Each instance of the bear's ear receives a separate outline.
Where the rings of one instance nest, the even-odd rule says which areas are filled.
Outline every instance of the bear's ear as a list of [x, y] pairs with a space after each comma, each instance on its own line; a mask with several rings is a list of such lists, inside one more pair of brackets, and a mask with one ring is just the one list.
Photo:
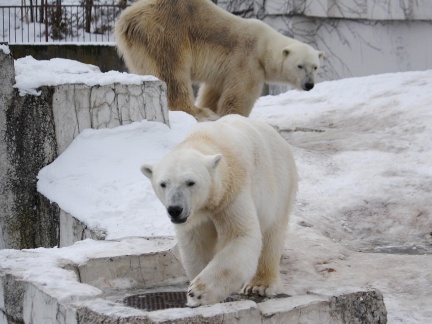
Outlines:
[[142, 166], [141, 167], [140, 169], [141, 171], [145, 176], [151, 180], [153, 175], [153, 166], [151, 165], [146, 164]]
[[318, 51], [318, 55], [320, 59], [324, 57], [325, 56], [325, 52], [321, 51]]
[[209, 156], [207, 158], [207, 164], [208, 168], [212, 170], [216, 168], [221, 160], [222, 158], [222, 154], [215, 154], [217, 155]]
[[286, 57], [289, 55], [290, 51], [291, 50], [287, 47], [283, 49], [282, 52], [283, 56]]

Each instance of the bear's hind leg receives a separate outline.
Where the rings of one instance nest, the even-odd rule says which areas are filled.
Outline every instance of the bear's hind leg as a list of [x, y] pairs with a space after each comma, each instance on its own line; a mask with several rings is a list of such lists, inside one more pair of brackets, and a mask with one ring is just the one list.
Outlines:
[[206, 83], [203, 83], [200, 87], [198, 93], [196, 101], [196, 106], [202, 108], [206, 108], [210, 109], [214, 112], [216, 113], [217, 111], [217, 107], [220, 96], [220, 91]]
[[281, 283], [279, 270], [280, 268], [280, 260], [283, 252], [286, 230], [286, 224], [278, 223], [267, 229], [263, 236], [263, 247], [258, 264], [258, 268], [256, 274], [250, 282], [244, 285], [240, 292], [245, 295], [257, 294], [261, 296], [272, 296], [279, 293]]

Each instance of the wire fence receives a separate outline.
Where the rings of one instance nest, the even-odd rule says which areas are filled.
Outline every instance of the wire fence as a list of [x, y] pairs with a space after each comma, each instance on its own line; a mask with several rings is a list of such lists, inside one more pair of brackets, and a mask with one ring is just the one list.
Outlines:
[[65, 5], [47, 4], [45, 5], [21, 6], [6, 6], [0, 7], [0, 42], [12, 44], [39, 43], [96, 43], [113, 42], [114, 40], [112, 31], [117, 17], [125, 7], [121, 5]]

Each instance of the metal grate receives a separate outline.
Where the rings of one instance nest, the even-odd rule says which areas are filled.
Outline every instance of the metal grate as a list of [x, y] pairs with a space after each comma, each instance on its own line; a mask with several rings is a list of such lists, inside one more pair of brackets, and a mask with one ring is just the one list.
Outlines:
[[123, 299], [123, 303], [128, 306], [149, 311], [159, 310], [171, 308], [181, 308], [186, 307], [186, 292], [182, 291], [175, 291], [173, 292], [161, 292], [149, 293], [134, 295], [127, 297]]
[[[160, 310], [172, 308], [183, 308], [187, 307], [186, 305], [187, 299], [185, 291], [172, 291], [168, 292], [160, 292], [146, 293], [129, 296], [123, 299], [123, 303], [127, 306], [145, 310], [150, 311]], [[224, 302], [232, 302], [241, 300], [246, 299], [252, 300], [258, 303], [270, 299], [269, 297], [251, 296], [246, 297], [238, 295], [232, 295], [224, 300]], [[291, 297], [288, 295], [284, 294], [280, 294], [273, 297], [274, 298], [278, 298]]]

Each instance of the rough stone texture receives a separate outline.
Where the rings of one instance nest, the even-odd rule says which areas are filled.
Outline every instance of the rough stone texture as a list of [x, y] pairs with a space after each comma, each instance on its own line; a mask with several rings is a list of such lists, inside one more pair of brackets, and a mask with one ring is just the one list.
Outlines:
[[[0, 48], [0, 160], [0, 183], [5, 183], [9, 173], [10, 173], [12, 167], [9, 160], [6, 158], [7, 154], [7, 147], [5, 139], [6, 133], [6, 110], [2, 107], [7, 107], [11, 105], [14, 94], [14, 90], [12, 86], [15, 81], [15, 73], [13, 59], [10, 54], [5, 54]], [[10, 190], [9, 190], [4, 186], [0, 186], [0, 210], [6, 218], [11, 212], [11, 207], [13, 203], [13, 197]], [[6, 219], [0, 219], [0, 248], [5, 248], [5, 233], [5, 225]], [[6, 237], [6, 241], [10, 240]]]
[[28, 248], [42, 246], [55, 246], [58, 241], [58, 207], [39, 194], [36, 189], [36, 178], [40, 169], [54, 160], [57, 156], [57, 145], [55, 137], [55, 126], [51, 106], [54, 88], [42, 87], [40, 96], [14, 96], [11, 104], [6, 109], [6, 131], [4, 139], [6, 145], [7, 159], [12, 166], [3, 185], [7, 185], [8, 193], [13, 197], [10, 211], [4, 219], [5, 223], [4, 237], [6, 242], [5, 247], [21, 248]]
[[63, 247], [71, 245], [78, 241], [86, 239], [103, 240], [106, 238], [106, 233], [104, 230], [95, 228], [90, 228], [85, 224], [70, 214], [60, 209], [59, 224], [60, 228], [59, 241], [59, 246]]
[[354, 323], [378, 323], [382, 324], [387, 322], [387, 314], [382, 294], [377, 290], [364, 290], [346, 289], [337, 293], [329, 291], [323, 294], [312, 294], [264, 302], [257, 305], [264, 318], [263, 323]]
[[174, 284], [180, 282], [185, 282], [187, 279], [184, 270], [176, 256], [170, 251], [163, 253], [155, 253], [145, 254], [138, 256], [132, 256], [128, 255], [116, 257], [102, 258], [95, 258], [78, 267], [81, 282], [89, 284], [102, 290], [115, 285], [118, 278], [126, 278], [127, 284], [136, 288], [144, 288], [155, 287], [167, 284]]
[[51, 323], [62, 324], [75, 323], [76, 314], [74, 308], [58, 300], [54, 297], [41, 289], [35, 285], [27, 284], [23, 302], [23, 323]]
[[78, 134], [83, 130], [89, 128], [95, 129], [110, 128], [131, 123], [131, 122], [144, 120], [157, 121], [169, 124], [165, 93], [165, 87], [163, 83], [159, 81], [148, 81], [140, 85], [129, 85], [115, 84], [104, 86], [89, 86], [82, 84], [67, 84], [54, 87], [52, 103], [56, 136], [59, 154], [61, 154]]
[[330, 302], [330, 314], [336, 318], [338, 322], [357, 324], [379, 323], [381, 324], [387, 322], [387, 313], [384, 306], [383, 295], [377, 291], [372, 291], [367, 293], [363, 292], [357, 292], [349, 294], [331, 297]]
[[[114, 127], [145, 119], [169, 124], [165, 85], [160, 81], [145, 81], [141, 84], [131, 85], [114, 84], [103, 86], [89, 86], [82, 84], [69, 84], [39, 88], [40, 96], [29, 95], [19, 96], [18, 91], [12, 87], [15, 81], [13, 56], [0, 50], [0, 194], [0, 248], [13, 248], [17, 249], [54, 246], [59, 244], [60, 209], [36, 191], [36, 178], [39, 171], [61, 154], [81, 131], [87, 128], [97, 129]], [[76, 228], [72, 227], [66, 234], [65, 242], [72, 243], [77, 240], [89, 237], [103, 240], [104, 234], [96, 229], [85, 231], [85, 225], [78, 223]], [[73, 231], [82, 233], [78, 236], [73, 235]], [[73, 219], [68, 222], [74, 223]]]
[[39, 246], [43, 245], [52, 246], [57, 243], [57, 227], [55, 223], [59, 221], [52, 215], [59, 211], [56, 205], [50, 205], [48, 201], [36, 192], [36, 176], [40, 168], [53, 161], [56, 154], [56, 145], [53, 137], [54, 129], [51, 110], [47, 109], [52, 98], [52, 90], [44, 88], [40, 97], [19, 97], [16, 91], [12, 86], [15, 81], [14, 62], [11, 55], [6, 55], [0, 49], [0, 59], [1, 63], [0, 74], [0, 166], [0, 225], [1, 229], [0, 238], [0, 248], [19, 248]]
[[10, 274], [6, 273], [0, 273], [0, 317], [6, 318], [6, 321], [1, 323], [23, 323], [23, 303], [26, 284], [22, 281], [16, 279], [19, 279]]

